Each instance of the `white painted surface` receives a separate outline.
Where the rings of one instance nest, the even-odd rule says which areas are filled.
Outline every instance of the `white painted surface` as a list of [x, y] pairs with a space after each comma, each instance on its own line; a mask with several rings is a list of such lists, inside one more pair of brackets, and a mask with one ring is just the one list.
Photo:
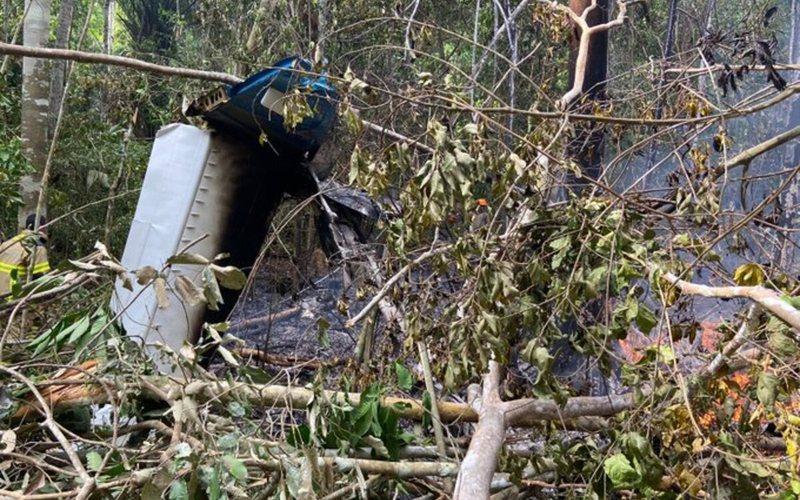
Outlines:
[[[161, 129], [156, 136], [147, 170], [121, 262], [126, 269], [132, 271], [149, 265], [161, 271], [169, 258], [182, 250], [191, 242], [204, 235], [208, 235], [188, 251], [211, 258], [222, 251], [224, 234], [233, 206], [238, 186], [249, 166], [246, 155], [239, 147], [212, 133], [189, 125], [173, 124]], [[142, 287], [133, 279], [133, 291], [125, 290], [118, 281], [111, 303], [113, 310], [121, 314], [121, 321], [128, 335], [142, 341], [162, 372], [173, 372], [172, 368], [158, 353], [157, 344], [164, 344], [177, 353], [185, 341], [194, 342], [202, 326], [205, 304], [191, 306], [183, 303], [174, 291], [169, 292], [169, 307], [159, 310], [153, 287]], [[168, 271], [167, 282], [171, 291], [177, 276], [184, 275], [202, 288], [201, 265], [175, 265]]]

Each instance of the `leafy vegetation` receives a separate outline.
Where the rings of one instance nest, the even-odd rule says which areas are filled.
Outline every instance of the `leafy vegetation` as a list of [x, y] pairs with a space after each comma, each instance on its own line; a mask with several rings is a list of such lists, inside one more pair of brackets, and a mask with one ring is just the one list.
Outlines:
[[[226, 255], [200, 255], [188, 249], [161, 264], [126, 270], [119, 262], [155, 132], [163, 125], [182, 120], [183, 101], [209, 91], [214, 83], [78, 62], [68, 70], [63, 125], [51, 150], [51, 175], [45, 187], [51, 272], [29, 281], [13, 269], [16, 284], [0, 300], [0, 496], [196, 498], [466, 497], [463, 472], [473, 463], [509, 498], [799, 498], [800, 411], [797, 337], [800, 320], [797, 243], [800, 101], [797, 84], [800, 22], [798, 1], [653, 1], [625, 3], [624, 22], [592, 36], [608, 40], [607, 55], [589, 57], [608, 77], [565, 104], [579, 58], [568, 46], [578, 28], [561, 2], [487, 2], [245, 1], [241, 2], [120, 0], [104, 18], [102, 3], [76, 1], [67, 47], [246, 77], [291, 53], [309, 58], [340, 90], [331, 177], [380, 201], [382, 211], [371, 239], [350, 256], [322, 253], [319, 276], [307, 271], [315, 253], [300, 251], [329, 215], [317, 196], [288, 186], [280, 197], [295, 198], [275, 210], [255, 271], [230, 266]], [[114, 284], [153, 291], [159, 309], [203, 307], [214, 313], [193, 345], [158, 349], [176, 371], [165, 377], [108, 306]], [[253, 320], [268, 338], [293, 321], [308, 320], [321, 352], [334, 352], [338, 336], [350, 339], [345, 357], [298, 358], [235, 336], [234, 322], [221, 317], [234, 292], [302, 273], [299, 287], [264, 292], [293, 301], [296, 311], [259, 310]], [[22, 64], [11, 57], [0, 74], [0, 227], [6, 239], [16, 232], [23, 180], [41, 168], [24, 149]], [[344, 276], [341, 294], [323, 311], [302, 293], [320, 286], [323, 276]], [[285, 103], [287, 128], [294, 129], [313, 112], [300, 88]], [[24, 15], [23, 1], [4, 2], [4, 42]], [[178, 264], [196, 270], [200, 280], [169, 277]], [[265, 268], [266, 258], [283, 257], [284, 268]], [[52, 5], [52, 30], [58, 25], [61, 0]], [[56, 116], [47, 116], [48, 141], [53, 139]], [[605, 1], [614, 20], [622, 3]], [[265, 167], [264, 176], [281, 183], [283, 177]]]

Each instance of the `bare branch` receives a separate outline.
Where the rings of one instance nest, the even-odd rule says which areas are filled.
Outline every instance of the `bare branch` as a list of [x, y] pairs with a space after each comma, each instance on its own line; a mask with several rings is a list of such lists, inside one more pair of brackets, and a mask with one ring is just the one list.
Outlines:
[[716, 176], [722, 175], [727, 169], [740, 165], [748, 164], [755, 158], [800, 136], [800, 124], [797, 127], [782, 133], [756, 145], [743, 151], [732, 158], [719, 167], [714, 172]]
[[240, 83], [242, 79], [233, 75], [217, 72], [167, 66], [151, 63], [128, 57], [119, 56], [65, 49], [41, 48], [30, 47], [0, 42], [0, 53], [18, 56], [37, 58], [71, 60], [86, 63], [104, 64], [124, 67], [167, 76], [177, 76], [209, 81], [215, 81], [227, 83]]
[[479, 414], [478, 424], [460, 468], [454, 491], [454, 500], [464, 500], [489, 498], [491, 482], [497, 465], [497, 457], [503, 445], [507, 425], [504, 408], [499, 396], [500, 372], [499, 364], [495, 361], [490, 361], [488, 373], [484, 376], [482, 393], [478, 395], [480, 389], [474, 386], [470, 388], [472, 408]]
[[761, 286], [728, 286], [716, 287], [697, 284], [682, 280], [672, 273], [664, 273], [661, 277], [684, 293], [706, 297], [727, 299], [736, 298], [747, 298], [758, 304], [765, 310], [776, 316], [794, 328], [796, 332], [800, 333], [800, 311], [782, 299], [779, 293]]
[[569, 7], [554, 0], [541, 0], [555, 10], [567, 14], [579, 30], [580, 34], [578, 51], [575, 64], [575, 74], [572, 88], [557, 102], [557, 107], [562, 110], [568, 108], [583, 92], [586, 75], [591, 37], [595, 34], [609, 30], [624, 23], [627, 10], [627, 2], [617, 0], [618, 12], [616, 18], [610, 21], [589, 27], [587, 20], [588, 13], [597, 8], [597, 0], [592, 0], [592, 4], [579, 15]]

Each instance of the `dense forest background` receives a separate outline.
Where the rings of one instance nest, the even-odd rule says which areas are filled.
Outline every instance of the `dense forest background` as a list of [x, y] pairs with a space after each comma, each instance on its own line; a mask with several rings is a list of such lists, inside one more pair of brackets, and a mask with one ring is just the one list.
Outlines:
[[[593, 0], [412, 0], [405, 2], [346, 0], [3, 0], [0, 30], [0, 230], [7, 241], [30, 213], [46, 214], [51, 273], [3, 297], [0, 345], [0, 497], [287, 498], [564, 498], [799, 498], [800, 424], [798, 388], [800, 144], [800, 5], [797, 0]], [[364, 265], [367, 277], [336, 298], [330, 311], [308, 313], [314, 336], [325, 353], [338, 317], [354, 346], [346, 360], [255, 357], [245, 349], [265, 348], [226, 332], [243, 318], [206, 326], [197, 344], [172, 353], [185, 378], [165, 378], [123, 334], [107, 306], [115, 280], [130, 279], [164, 290], [167, 270], [124, 270], [119, 265], [156, 132], [169, 122], [201, 123], [183, 114], [187, 102], [237, 77], [244, 78], [291, 54], [306, 58], [339, 89], [338, 124], [329, 144], [332, 179], [369, 195], [383, 210], [373, 242], [356, 258], [328, 252], [321, 267]], [[307, 273], [309, 256], [286, 246], [310, 228], [300, 209], [327, 210], [314, 199], [290, 194], [271, 220], [262, 255], [286, 254], [290, 267], [246, 266], [248, 294], [260, 277]], [[84, 64], [73, 54], [22, 59], [9, 46], [68, 49], [217, 73], [200, 80], [107, 64]], [[222, 302], [219, 287], [234, 272], [214, 261], [183, 257], [218, 276], [191, 293], [170, 288], [171, 300]], [[97, 404], [112, 403], [113, 419], [97, 424]], [[272, 315], [257, 303], [245, 315]], [[283, 295], [302, 298], [301, 286]]]

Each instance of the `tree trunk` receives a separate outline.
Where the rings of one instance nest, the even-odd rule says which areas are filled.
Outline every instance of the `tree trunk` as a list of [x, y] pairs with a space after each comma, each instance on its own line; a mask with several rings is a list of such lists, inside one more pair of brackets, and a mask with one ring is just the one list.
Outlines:
[[665, 60], [671, 58], [674, 53], [675, 35], [677, 23], [677, 18], [678, 0], [671, 0], [669, 5], [667, 27], [667, 31], [665, 39], [664, 56]]
[[116, 1], [114, 0], [105, 0], [104, 5], [104, 29], [103, 46], [105, 54], [111, 54], [113, 50], [114, 34], [115, 7]]
[[[800, 209], [796, 208], [800, 205], [800, 181], [796, 179], [781, 198], [781, 204], [785, 211], [781, 223], [787, 227], [795, 227], [800, 221]], [[790, 8], [791, 24], [789, 47], [790, 63], [796, 64], [800, 62], [800, 0], [791, 0]], [[800, 237], [794, 233], [789, 233], [786, 238], [792, 240], [784, 242], [781, 254], [781, 265], [790, 267], [797, 259], [796, 245], [800, 242]], [[794, 96], [789, 101], [789, 108], [786, 126], [789, 129], [800, 126], [800, 98]], [[800, 165], [800, 146], [795, 142], [786, 148], [784, 164], [789, 165]], [[792, 79], [800, 78], [800, 72], [791, 72]]]
[[319, 64], [323, 63], [325, 59], [327, 38], [330, 32], [331, 16], [331, 6], [327, 0], [317, 0], [318, 20], [318, 26], [315, 52], [314, 56], [315, 62]]
[[9, 18], [11, 14], [10, 4], [10, 0], [3, 0], [3, 10], [2, 14], [3, 18], [2, 23], [2, 33], [0, 33], [0, 40], [7, 41], [8, 32], [9, 28]]
[[[50, 120], [49, 124], [52, 129], [63, 97], [64, 85], [64, 81], [67, 62], [63, 61], [54, 61], [52, 65], [50, 87]], [[74, 4], [75, 0], [62, 0], [59, 10], [55, 44], [55, 48], [68, 48], [74, 11]]]
[[[585, 76], [581, 91], [587, 102], [581, 105], [575, 100], [576, 106], [590, 109], [595, 102], [605, 100], [605, 83], [607, 79], [608, 53], [608, 31], [602, 31], [592, 35], [589, 45]], [[568, 147], [568, 154], [580, 167], [582, 175], [596, 180], [601, 173], [602, 153], [604, 141], [604, 133], [601, 126], [588, 123], [577, 126], [573, 137]], [[608, 22], [610, 0], [597, 0], [597, 7], [587, 17], [587, 23], [589, 27]], [[570, 87], [575, 80], [580, 38], [580, 29], [575, 27], [570, 45]], [[570, 0], [570, 9], [579, 15], [592, 5], [592, 0]], [[569, 182], [578, 188], [585, 183], [571, 178]]]
[[471, 439], [468, 451], [461, 463], [453, 495], [454, 500], [489, 499], [491, 481], [497, 466], [497, 460], [505, 438], [506, 429], [505, 408], [499, 396], [500, 372], [499, 366], [496, 361], [491, 361], [489, 371], [484, 377], [482, 389], [474, 385], [469, 388], [469, 396], [471, 405], [479, 415], [479, 420], [474, 433]]
[[[24, 227], [26, 217], [30, 214], [35, 213], [41, 187], [41, 176], [45, 165], [48, 148], [47, 140], [49, 117], [49, 77], [45, 61], [41, 59], [23, 58], [23, 75], [21, 109], [21, 139], [24, 155], [33, 168], [33, 172], [22, 177], [20, 183], [20, 191], [22, 202], [18, 216], [19, 227]], [[26, 0], [25, 4], [28, 11], [23, 27], [23, 45], [33, 47], [42, 47], [48, 42], [51, 0]], [[46, 206], [42, 215], [46, 214]]]

